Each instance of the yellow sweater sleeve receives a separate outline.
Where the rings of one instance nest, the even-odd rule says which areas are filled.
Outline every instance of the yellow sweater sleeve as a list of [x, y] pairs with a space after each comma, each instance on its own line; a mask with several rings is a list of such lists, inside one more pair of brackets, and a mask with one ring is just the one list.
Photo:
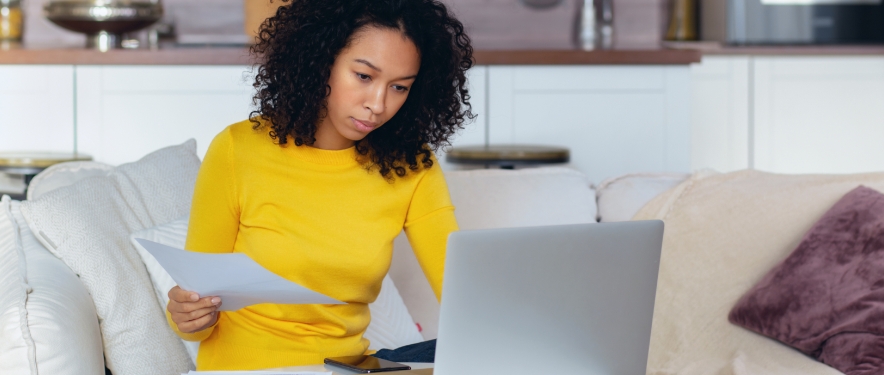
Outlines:
[[233, 252], [235, 241], [238, 233], [240, 220], [240, 206], [238, 199], [235, 167], [233, 161], [232, 138], [229, 128], [217, 135], [211, 144], [201, 165], [196, 181], [188, 227], [188, 231], [185, 248], [190, 251], [208, 253], [228, 253]]
[[[229, 127], [217, 135], [209, 147], [200, 168], [196, 181], [188, 227], [185, 250], [208, 253], [226, 253], [233, 252], [235, 239], [238, 233], [240, 209], [238, 205], [234, 169], [232, 161], [232, 138]], [[167, 319], [169, 324], [180, 337], [188, 341], [202, 341], [212, 333], [214, 326], [198, 332], [188, 334], [180, 332], [167, 310]]]
[[406, 218], [405, 231], [417, 259], [436, 296], [437, 300], [441, 301], [445, 257], [448, 235], [459, 229], [457, 224], [447, 185], [438, 160], [433, 167], [429, 169], [417, 186]]

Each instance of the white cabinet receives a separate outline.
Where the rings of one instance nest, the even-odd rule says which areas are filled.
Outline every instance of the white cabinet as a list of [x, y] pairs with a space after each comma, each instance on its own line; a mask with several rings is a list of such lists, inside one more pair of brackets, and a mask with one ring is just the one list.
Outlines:
[[[227, 125], [247, 119], [252, 109], [253, 79], [250, 67], [178, 66], [78, 66], [77, 71], [78, 145], [79, 149], [94, 156], [97, 161], [114, 164], [133, 161], [148, 153], [161, 147], [180, 143], [190, 138], [196, 138], [201, 158], [214, 136]], [[485, 144], [485, 121], [481, 113], [485, 106], [485, 67], [477, 67], [469, 72], [468, 79], [474, 112], [479, 115], [473, 123], [467, 125], [453, 141], [453, 145]], [[440, 151], [439, 156], [444, 168], [452, 168], [444, 162], [444, 151]]]
[[702, 63], [693, 65], [691, 73], [692, 91], [692, 141], [691, 164], [693, 169], [712, 169], [722, 172], [726, 172], [750, 168], [749, 94], [750, 84], [750, 58], [745, 56], [729, 57], [708, 57], [703, 58]]
[[0, 65], [0, 152], [19, 151], [41, 151], [74, 152], [74, 81], [73, 66], [25, 65]]
[[200, 158], [204, 154], [213, 137], [228, 125], [247, 119], [251, 110], [252, 80], [249, 66], [77, 66], [77, 106], [78, 122], [77, 141], [79, 149], [94, 156], [97, 161], [114, 164], [134, 161], [148, 153], [162, 147], [181, 143], [190, 138], [196, 138]]
[[748, 168], [780, 173], [852, 173], [884, 170], [884, 148], [880, 145], [884, 136], [884, 64], [884, 57], [838, 56], [725, 56], [707, 57], [701, 63], [693, 66], [693, 114], [692, 124], [694, 139], [692, 162], [693, 168], [711, 168], [724, 172]]
[[755, 86], [754, 133], [755, 167], [762, 170], [786, 173], [852, 173], [884, 170], [884, 57], [755, 57]]
[[571, 154], [571, 164], [589, 176], [593, 182], [627, 173], [644, 172], [689, 172], [691, 167], [690, 88], [690, 69], [686, 66], [502, 66], [490, 68], [490, 107], [489, 142], [493, 144], [542, 144], [569, 147]]
[[[473, 112], [478, 116], [452, 139], [452, 146], [519, 143], [560, 145], [571, 149], [572, 165], [586, 173], [595, 182], [624, 173], [664, 171], [688, 172], [691, 166], [690, 89], [690, 69], [686, 66], [476, 66], [467, 73]], [[201, 158], [214, 136], [228, 125], [248, 118], [252, 110], [252, 71], [244, 66], [4, 66], [0, 68], [0, 151], [14, 148], [78, 151], [92, 155], [96, 161], [117, 164], [133, 161], [156, 149], [195, 138]], [[438, 153], [443, 169], [457, 168], [445, 162], [445, 149]]]

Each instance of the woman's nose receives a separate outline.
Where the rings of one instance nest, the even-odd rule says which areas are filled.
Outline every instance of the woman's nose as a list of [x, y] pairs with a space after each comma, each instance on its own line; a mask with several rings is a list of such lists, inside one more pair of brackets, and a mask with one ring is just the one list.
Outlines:
[[380, 114], [384, 112], [385, 108], [385, 101], [386, 91], [384, 87], [380, 87], [372, 90], [364, 104], [364, 106], [368, 109], [374, 114]]

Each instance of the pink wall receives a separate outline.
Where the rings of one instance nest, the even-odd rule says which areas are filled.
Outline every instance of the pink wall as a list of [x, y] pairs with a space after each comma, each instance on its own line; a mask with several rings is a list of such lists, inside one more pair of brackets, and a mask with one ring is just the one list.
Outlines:
[[[467, 27], [476, 47], [480, 49], [516, 49], [529, 48], [564, 49], [571, 48], [571, 38], [578, 5], [582, 0], [564, 0], [558, 6], [544, 10], [531, 9], [518, 0], [441, 0], [450, 6]], [[671, 0], [614, 0], [615, 46], [619, 48], [652, 48], [657, 46], [662, 38], [667, 22], [668, 8]], [[242, 0], [163, 0], [170, 18], [180, 22], [186, 22], [190, 28], [222, 30], [226, 33], [242, 33]], [[44, 46], [59, 45], [83, 46], [83, 36], [62, 30], [46, 21], [42, 15], [42, 6], [47, 0], [25, 0], [26, 20], [25, 40], [27, 44]]]
[[[522, 4], [520, 0], [441, 0], [452, 8], [457, 15], [467, 26], [477, 48], [499, 49], [522, 48], [570, 48], [572, 31], [575, 23], [575, 13], [581, 0], [565, 0], [559, 5], [551, 9], [541, 10], [532, 9]], [[619, 48], [652, 48], [657, 46], [662, 38], [667, 21], [670, 0], [614, 0], [614, 8], [615, 46]]]

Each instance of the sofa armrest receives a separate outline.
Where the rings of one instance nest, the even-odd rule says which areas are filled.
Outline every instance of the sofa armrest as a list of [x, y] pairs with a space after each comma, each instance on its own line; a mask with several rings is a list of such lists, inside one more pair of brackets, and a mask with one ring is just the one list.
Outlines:
[[0, 228], [12, 229], [7, 236], [0, 236], [0, 256], [3, 260], [3, 268], [9, 268], [14, 263], [16, 273], [4, 274], [15, 279], [0, 284], [0, 301], [7, 301], [0, 305], [0, 337], [0, 373], [7, 374], [44, 374], [103, 374], [105, 370], [102, 341], [97, 316], [92, 299], [73, 271], [41, 245], [29, 230], [18, 209], [18, 202], [8, 201], [0, 204]]

